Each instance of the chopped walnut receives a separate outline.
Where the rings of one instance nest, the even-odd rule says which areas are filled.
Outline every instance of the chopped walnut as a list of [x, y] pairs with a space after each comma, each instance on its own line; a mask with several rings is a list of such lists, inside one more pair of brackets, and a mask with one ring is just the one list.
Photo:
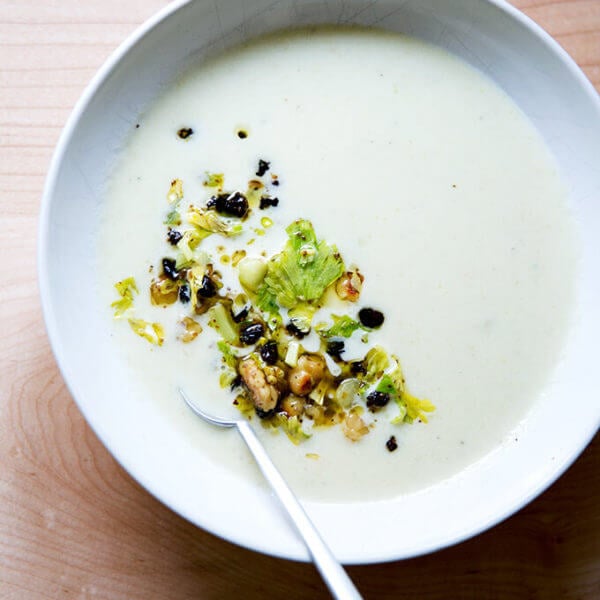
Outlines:
[[281, 408], [289, 417], [298, 416], [302, 414], [304, 409], [304, 400], [301, 398], [292, 394], [290, 394], [284, 398], [281, 404]]
[[298, 396], [305, 396], [309, 394], [321, 380], [325, 373], [325, 362], [323, 358], [317, 355], [312, 355], [306, 354], [299, 357], [297, 366], [292, 369], [289, 374], [288, 379], [289, 386], [292, 393]]
[[345, 272], [337, 281], [335, 287], [337, 295], [340, 299], [352, 302], [356, 302], [359, 298], [362, 287], [362, 284], [364, 280], [364, 276], [357, 269]]
[[196, 321], [190, 317], [185, 316], [180, 322], [184, 329], [184, 331], [179, 337], [180, 340], [185, 343], [188, 343], [192, 341], [202, 332], [202, 328], [200, 324]]
[[253, 358], [247, 358], [240, 362], [239, 367], [240, 376], [251, 393], [253, 402], [256, 408], [263, 413], [268, 413], [275, 409], [280, 396], [280, 390], [278, 386], [281, 384], [279, 375], [277, 367], [268, 367], [263, 371], [258, 364]]
[[342, 426], [344, 435], [349, 439], [356, 442], [369, 432], [369, 429], [360, 415], [356, 412], [350, 412], [346, 417]]

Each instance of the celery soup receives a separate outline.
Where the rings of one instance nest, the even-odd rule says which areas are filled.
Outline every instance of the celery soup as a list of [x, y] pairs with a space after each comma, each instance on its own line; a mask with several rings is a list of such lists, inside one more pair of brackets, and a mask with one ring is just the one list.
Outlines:
[[[344, 434], [344, 425], [310, 428], [307, 437], [294, 444], [280, 427], [265, 427], [256, 413], [251, 420], [277, 465], [299, 496], [326, 501], [374, 500], [419, 490], [459, 473], [497, 447], [514, 440], [513, 432], [542, 394], [562, 354], [574, 295], [576, 244], [566, 194], [555, 165], [537, 132], [507, 95], [479, 72], [440, 48], [406, 37], [372, 30], [319, 28], [274, 35], [228, 52], [199, 66], [172, 85], [140, 118], [121, 153], [110, 181], [98, 244], [98, 287], [115, 347], [149, 401], [160, 405], [164, 416], [214, 461], [257, 483], [261, 480], [240, 438], [199, 422], [175, 393], [180, 385], [196, 403], [217, 414], [239, 415], [233, 403], [238, 393], [223, 385], [222, 332], [210, 326], [208, 312], [181, 333], [190, 307], [179, 288], [168, 307], [152, 302], [151, 285], [165, 268], [164, 257], [176, 257], [180, 243], [169, 231], [180, 231], [177, 222], [168, 223], [174, 204], [207, 206], [220, 189], [249, 193], [251, 180], [261, 182], [261, 195], [277, 202], [253, 212], [232, 236], [209, 235], [193, 250], [209, 257], [222, 290], [243, 290], [238, 277], [243, 260], [268, 260], [286, 248], [286, 228], [300, 219], [311, 223], [318, 239], [335, 248], [344, 261], [344, 272], [361, 272], [360, 299], [342, 306], [331, 282], [312, 318], [312, 332], [297, 341], [302, 353], [316, 354], [320, 342], [315, 334], [319, 320], [329, 323], [342, 312], [359, 325], [349, 338], [326, 340], [343, 343], [343, 360], [360, 362], [371, 348], [379, 346], [398, 358], [410, 394], [436, 407], [410, 423], [396, 422], [400, 403], [360, 413], [365, 429], [357, 440]], [[132, 318], [113, 319], [114, 283], [133, 277], [138, 292], [133, 293]], [[359, 313], [369, 307], [385, 317], [382, 327], [363, 326]], [[149, 323], [160, 324], [160, 330], [139, 329]], [[289, 323], [291, 311], [282, 310], [283, 324]]]

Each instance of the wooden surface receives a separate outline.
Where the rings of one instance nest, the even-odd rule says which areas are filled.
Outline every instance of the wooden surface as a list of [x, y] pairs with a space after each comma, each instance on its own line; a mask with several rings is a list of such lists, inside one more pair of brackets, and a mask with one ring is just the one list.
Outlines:
[[[162, 0], [0, 0], [0, 226], [2, 283], [0, 297], [0, 599], [63, 599], [304, 598], [327, 598], [324, 588], [311, 566], [278, 560], [240, 549], [191, 526], [151, 497], [124, 473], [86, 425], [64, 385], [48, 344], [39, 307], [35, 268], [36, 231], [41, 192], [51, 154], [65, 120], [83, 88], [111, 51], [141, 22], [167, 3]], [[435, 598], [443, 599], [549, 598], [600, 599], [600, 441], [598, 436], [577, 462], [552, 488], [511, 519], [472, 540], [433, 555], [391, 564], [350, 568], [350, 572], [366, 598]], [[579, 63], [596, 87], [600, 88], [600, 0], [518, 0], [514, 2], [554, 36]]]

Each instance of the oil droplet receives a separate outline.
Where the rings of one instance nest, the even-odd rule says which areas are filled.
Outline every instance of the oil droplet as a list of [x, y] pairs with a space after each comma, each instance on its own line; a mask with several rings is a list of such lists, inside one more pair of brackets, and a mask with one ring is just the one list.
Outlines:
[[246, 251], [242, 249], [243, 250], [237, 250], [233, 253], [232, 258], [232, 264], [235, 268], [241, 260], [246, 256]]

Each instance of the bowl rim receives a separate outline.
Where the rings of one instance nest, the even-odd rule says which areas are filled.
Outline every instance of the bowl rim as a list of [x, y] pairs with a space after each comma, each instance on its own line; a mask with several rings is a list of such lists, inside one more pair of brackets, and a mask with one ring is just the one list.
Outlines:
[[[43, 190], [38, 224], [37, 251], [38, 286], [44, 323], [51, 348], [65, 384], [72, 398], [85, 418], [85, 412], [78, 397], [60, 341], [61, 336], [51, 299], [47, 249], [50, 233], [50, 214], [61, 167], [67, 150], [76, 132], [81, 119], [98, 90], [117, 68], [126, 55], [149, 33], [166, 20], [194, 0], [173, 0], [140, 25], [112, 52], [89, 82], [73, 108], [62, 130], [51, 159]], [[437, 551], [460, 543], [502, 522], [523, 508], [561, 477], [583, 452], [595, 435], [600, 425], [600, 416], [597, 423], [591, 423], [587, 434], [581, 438], [577, 451], [566, 457], [549, 476], [529, 489], [521, 498], [490, 518], [482, 518], [480, 522], [467, 530], [450, 536], [442, 543], [423, 544], [412, 552], [404, 554], [401, 558], [406, 559]], [[581, 89], [596, 106], [600, 115], [600, 98], [595, 88], [574, 60], [559, 43], [536, 22], [506, 0], [477, 0], [500, 11], [516, 22], [542, 43], [569, 71]], [[284, 552], [273, 549], [259, 540], [252, 542], [241, 540], [211, 521], [193, 520], [183, 511], [166, 504], [170, 510], [207, 531], [238, 546], [280, 558], [304, 562], [310, 561], [309, 555], [300, 555], [292, 551]], [[398, 556], [373, 553], [359, 557], [360, 550], [354, 559], [344, 560], [344, 564], [364, 564], [389, 562], [398, 560]], [[128, 468], [119, 456], [109, 451], [112, 457], [133, 479], [164, 504], [154, 487]], [[86, 417], [86, 423], [108, 450], [104, 437]]]

